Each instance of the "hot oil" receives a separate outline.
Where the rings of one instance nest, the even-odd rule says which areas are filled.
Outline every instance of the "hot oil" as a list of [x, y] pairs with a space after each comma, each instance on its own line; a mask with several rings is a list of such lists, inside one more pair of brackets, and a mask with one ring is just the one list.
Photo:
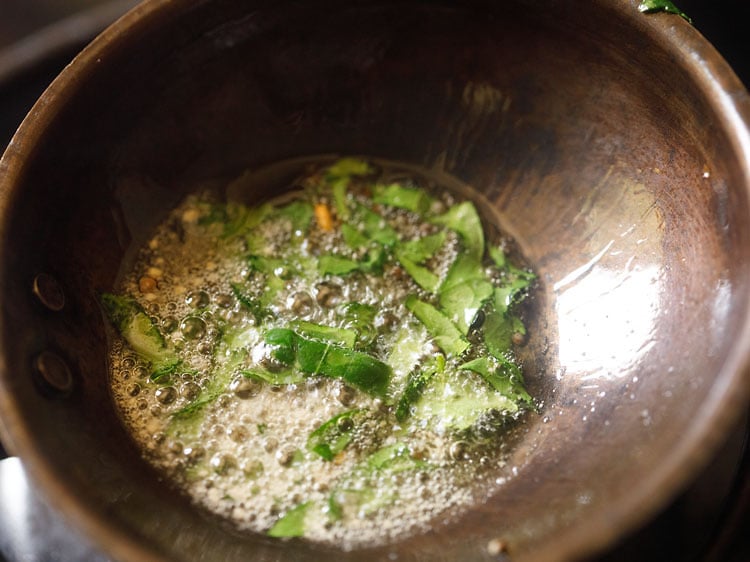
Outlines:
[[[238, 336], [235, 344], [262, 355], [263, 340], [257, 319], [238, 299], [231, 284], [244, 283], [260, 295], [268, 278], [256, 273], [244, 258], [247, 240], [226, 240], [219, 224], [205, 225], [206, 207], [216, 197], [208, 193], [191, 196], [172, 212], [141, 252], [118, 292], [136, 297], [183, 360], [179, 371], [164, 381], [150, 381], [148, 367], [120, 340], [113, 342], [111, 355], [113, 396], [125, 423], [147, 458], [199, 505], [230, 520], [240, 529], [264, 533], [281, 517], [301, 504], [310, 505], [304, 524], [307, 539], [349, 549], [389, 542], [427, 529], [472, 507], [512, 474], [505, 463], [514, 437], [494, 429], [464, 437], [434, 430], [409, 420], [399, 424], [388, 414], [390, 398], [375, 398], [338, 380], [315, 376], [294, 384], [270, 385], [231, 372], [224, 387], [190, 420], [175, 423], [173, 416], [213, 389], [211, 370], [230, 353], [217, 343], [229, 331]], [[284, 282], [271, 308], [279, 325], [300, 319], [322, 325], [340, 324], [340, 307], [352, 302], [379, 306], [377, 325], [383, 327], [375, 338], [373, 353], [384, 361], [402, 329], [425, 330], [402, 305], [406, 295], [420, 290], [407, 275], [365, 275], [309, 280], [281, 267], [273, 274]], [[247, 174], [228, 187], [231, 198], [248, 201], [254, 192], [285, 192], [286, 201], [301, 189], [298, 179], [321, 165], [320, 158], [289, 161], [255, 174]], [[356, 408], [370, 412], [348, 446], [330, 462], [308, 451], [308, 435], [333, 416]], [[456, 202], [455, 192], [442, 190], [427, 174], [379, 161], [383, 181], [407, 178], [437, 195], [438, 203], [446, 208]], [[363, 469], [362, 455], [397, 444], [405, 444], [410, 469], [375, 472]], [[277, 225], [266, 225], [271, 239], [283, 244], [294, 239], [313, 252], [338, 250], [341, 240], [325, 231], [300, 241], [302, 233]], [[408, 234], [411, 229], [425, 228], [406, 213], [396, 212], [386, 218]], [[458, 239], [447, 242], [442, 258], [449, 264], [458, 248]], [[416, 352], [424, 358], [435, 354], [434, 344], [428, 342]], [[486, 235], [495, 243], [513, 244], [497, 230]], [[399, 391], [405, 387], [408, 373], [394, 373]]]

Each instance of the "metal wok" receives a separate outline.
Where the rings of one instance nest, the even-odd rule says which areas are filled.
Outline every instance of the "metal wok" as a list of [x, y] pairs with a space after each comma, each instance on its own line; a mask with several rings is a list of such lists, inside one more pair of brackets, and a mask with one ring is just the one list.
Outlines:
[[[700, 35], [676, 15], [642, 15], [632, 0], [558, 1], [309, 1], [158, 0], [144, 3], [108, 29], [70, 65], [39, 100], [0, 161], [0, 415], [3, 445], [22, 458], [37, 486], [69, 518], [119, 560], [492, 560], [499, 540], [512, 560], [570, 560], [593, 554], [638, 525], [676, 494], [703, 465], [747, 404], [750, 333], [750, 98], [733, 73]], [[528, 420], [506, 469], [508, 481], [469, 512], [449, 521], [436, 521], [432, 532], [376, 549], [344, 553], [298, 541], [281, 542], [239, 533], [194, 508], [147, 466], [120, 423], [108, 391], [105, 325], [95, 295], [112, 287], [123, 264], [174, 203], [198, 186], [221, 185], [250, 168], [284, 159], [322, 153], [361, 154], [407, 162], [453, 176], [480, 191], [483, 212], [510, 232], [541, 277], [525, 362], [530, 390], [543, 401], [542, 411]]]

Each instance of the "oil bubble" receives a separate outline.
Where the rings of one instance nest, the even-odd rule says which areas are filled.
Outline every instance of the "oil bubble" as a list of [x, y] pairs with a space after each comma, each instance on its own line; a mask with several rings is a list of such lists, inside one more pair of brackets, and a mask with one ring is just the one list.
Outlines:
[[247, 462], [242, 463], [241, 468], [245, 475], [251, 478], [257, 478], [264, 473], [264, 466], [262, 462], [258, 460], [245, 461]]
[[208, 293], [204, 291], [192, 291], [186, 296], [185, 303], [189, 306], [196, 309], [200, 308], [204, 308], [208, 305], [210, 301], [210, 297]]
[[233, 378], [228, 388], [239, 398], [244, 399], [252, 398], [260, 392], [261, 384], [254, 380], [240, 375]]
[[165, 333], [172, 333], [176, 331], [179, 326], [178, 320], [173, 316], [166, 316], [162, 321], [161, 326]]
[[165, 387], [161, 387], [156, 390], [154, 394], [155, 398], [160, 404], [165, 405], [171, 404], [177, 397], [177, 392], [175, 388], [170, 386]]
[[237, 443], [242, 443], [246, 441], [249, 437], [249, 432], [244, 426], [238, 425], [229, 429], [228, 434], [229, 438], [233, 441]]
[[210, 460], [210, 465], [216, 474], [226, 474], [228, 471], [237, 466], [236, 460], [231, 454], [215, 453]]
[[198, 397], [201, 391], [201, 387], [194, 382], [188, 381], [183, 384], [180, 389], [180, 393], [186, 400], [191, 401]]
[[198, 340], [204, 337], [206, 333], [206, 324], [204, 320], [198, 317], [193, 316], [189, 316], [182, 321], [180, 328], [182, 335], [189, 340]]
[[287, 467], [291, 465], [294, 459], [295, 454], [296, 450], [292, 445], [286, 445], [280, 449], [276, 453], [276, 459], [278, 463], [282, 466]]

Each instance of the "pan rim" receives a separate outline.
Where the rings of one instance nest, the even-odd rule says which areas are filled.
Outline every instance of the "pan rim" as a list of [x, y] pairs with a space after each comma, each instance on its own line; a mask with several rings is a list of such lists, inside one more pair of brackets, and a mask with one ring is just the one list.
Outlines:
[[[583, 525], [561, 531], [554, 545], [544, 545], [522, 557], [531, 560], [556, 560], [576, 558], [598, 552], [633, 530], [672, 498], [708, 460], [721, 443], [723, 437], [745, 410], [750, 392], [750, 313], [748, 309], [737, 338], [698, 417], [669, 456], [669, 461], [659, 466], [637, 492], [619, 502], [606, 519], [594, 519]], [[637, 26], [676, 57], [711, 103], [738, 156], [746, 191], [750, 200], [750, 95], [720, 54], [693, 28], [679, 17], [667, 14], [645, 16], [636, 11], [634, 0], [618, 0], [612, 7], [627, 23]], [[182, 10], [191, 9], [206, 2], [176, 2], [172, 0], [154, 0], [137, 6], [100, 34], [54, 81], [34, 106], [9, 145], [0, 163], [0, 216], [4, 216], [18, 195], [12, 188], [24, 174], [26, 164], [59, 110], [66, 105], [109, 51], [127, 45], [131, 33], [155, 25]], [[25, 428], [13, 398], [12, 381], [5, 375], [10, 369], [0, 356], [0, 411], [0, 436], [11, 450], [27, 461], [27, 469], [55, 507], [65, 506], [65, 512], [83, 532], [118, 559], [165, 560], [129, 535], [124, 529], [115, 529], [98, 519], [81, 498], [71, 493], [56, 476], [55, 470], [44, 462], [44, 455]], [[0, 222], [0, 240], [5, 238], [5, 226]], [[0, 338], [5, 339], [6, 326], [0, 325]]]

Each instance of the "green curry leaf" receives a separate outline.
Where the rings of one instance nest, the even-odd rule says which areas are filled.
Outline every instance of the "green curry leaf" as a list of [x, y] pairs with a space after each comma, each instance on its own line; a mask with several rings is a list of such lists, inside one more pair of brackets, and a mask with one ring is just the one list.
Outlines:
[[338, 255], [322, 255], [318, 262], [318, 270], [323, 275], [345, 275], [358, 270], [361, 268], [361, 262]]
[[291, 223], [293, 230], [298, 231], [306, 231], [311, 223], [314, 214], [313, 207], [308, 201], [296, 200], [282, 207], [274, 208], [273, 216], [281, 217], [288, 219]]
[[520, 368], [514, 363], [506, 359], [498, 360], [488, 357], [481, 357], [460, 365], [460, 368], [478, 373], [498, 392], [511, 399], [517, 402], [522, 402], [528, 405], [532, 404], [532, 398], [525, 389], [523, 385], [523, 377]]
[[289, 510], [280, 518], [276, 522], [267, 534], [272, 537], [280, 538], [285, 537], [299, 537], [304, 536], [305, 530], [305, 522], [311, 503], [309, 502], [304, 502]]
[[343, 328], [327, 326], [304, 321], [295, 321], [292, 325], [299, 334], [318, 340], [331, 342], [349, 348], [353, 348], [357, 338], [357, 333], [353, 330]]
[[367, 161], [352, 157], [346, 157], [338, 160], [327, 169], [325, 178], [329, 181], [340, 178], [348, 178], [352, 176], [365, 176], [372, 173], [373, 169]]
[[417, 264], [397, 250], [395, 254], [399, 262], [404, 269], [414, 280], [422, 288], [431, 293], [435, 293], [440, 283], [439, 277], [427, 268]]
[[493, 285], [487, 278], [482, 265], [473, 255], [461, 254], [456, 258], [439, 290], [439, 299], [441, 308], [460, 330], [462, 334], [466, 335], [477, 313], [485, 302], [493, 295]]
[[430, 304], [420, 300], [415, 295], [410, 295], [406, 300], [405, 305], [424, 325], [439, 347], [449, 356], [456, 356], [460, 355], [467, 350], [470, 345], [468, 341], [460, 331], [446, 315]]
[[500, 284], [494, 288], [494, 306], [497, 311], [505, 311], [524, 294], [536, 278], [535, 274], [527, 270], [514, 266], [507, 258], [506, 254], [499, 248], [495, 247], [491, 247], [488, 252], [502, 275], [502, 279]]
[[469, 201], [466, 201], [450, 207], [448, 211], [443, 214], [431, 218], [430, 221], [436, 224], [442, 225], [447, 227], [459, 234], [463, 242], [465, 252], [471, 257], [477, 261], [481, 261], [484, 254], [484, 234], [480, 218], [473, 203]]
[[647, 13], [664, 12], [679, 15], [688, 22], [692, 24], [692, 20], [686, 13], [681, 10], [670, 0], [644, 0], [638, 5], [638, 10], [643, 13]]
[[142, 306], [133, 298], [104, 293], [101, 297], [101, 303], [108, 317], [136, 354], [151, 365], [152, 369], [151, 379], [157, 380], [174, 373], [181, 361]]
[[398, 247], [398, 251], [400, 255], [416, 263], [421, 263], [430, 258], [444, 245], [446, 238], [446, 233], [443, 229], [436, 233], [420, 238], [399, 243]]
[[392, 370], [388, 365], [367, 354], [327, 342], [318, 341], [304, 337], [287, 328], [276, 328], [266, 332], [265, 341], [274, 347], [275, 357], [288, 364], [293, 361], [298, 370], [309, 375], [320, 375], [343, 380], [373, 396], [385, 396]]
[[434, 200], [425, 191], [421, 189], [405, 187], [396, 183], [386, 185], [379, 184], [374, 187], [374, 194], [373, 199], [375, 202], [400, 208], [424, 215], [428, 212]]
[[415, 403], [418, 402], [423, 392], [433, 375], [444, 370], [445, 366], [445, 358], [441, 354], [437, 354], [432, 361], [429, 361], [419, 369], [417, 369], [410, 373], [406, 386], [397, 404], [395, 415], [397, 421], [404, 422], [411, 414]]
[[307, 446], [309, 450], [317, 454], [327, 461], [332, 461], [334, 457], [346, 448], [352, 440], [358, 424], [365, 415], [365, 410], [359, 409], [355, 409], [338, 414], [322, 424], [308, 436]]

